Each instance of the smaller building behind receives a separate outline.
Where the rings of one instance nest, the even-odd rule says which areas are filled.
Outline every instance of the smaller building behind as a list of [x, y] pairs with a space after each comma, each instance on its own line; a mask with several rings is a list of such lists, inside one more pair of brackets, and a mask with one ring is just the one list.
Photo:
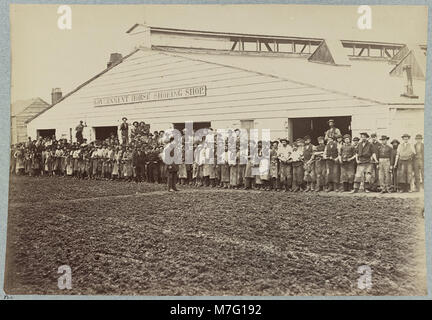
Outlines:
[[39, 98], [35, 98], [24, 100], [19, 100], [11, 104], [11, 143], [14, 144], [27, 141], [27, 121], [34, 117], [41, 112], [49, 108], [50, 104], [38, 97]]

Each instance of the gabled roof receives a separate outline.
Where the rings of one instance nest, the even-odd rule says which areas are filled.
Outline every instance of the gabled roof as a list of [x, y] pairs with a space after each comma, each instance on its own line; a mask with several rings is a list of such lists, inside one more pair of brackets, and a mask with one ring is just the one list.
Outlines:
[[38, 113], [26, 121], [26, 123], [27, 123], [38, 117], [40, 115], [51, 108], [57, 104], [61, 102], [85, 86], [98, 78], [107, 72], [123, 62], [123, 60], [124, 60], [131, 56], [138, 51], [140, 49], [136, 49], [127, 55], [119, 62], [109, 67], [108, 67], [97, 74], [93, 77], [83, 83], [65, 95], [54, 104], [42, 111]]
[[182, 57], [224, 65], [278, 77], [314, 86], [331, 91], [384, 104], [424, 104], [425, 90], [425, 81], [414, 79], [414, 92], [420, 97], [415, 100], [399, 96], [405, 91], [406, 78], [389, 76], [389, 72], [393, 66], [383, 61], [379, 62], [375, 61], [351, 60], [351, 66], [347, 68], [337, 67], [321, 63], [311, 63], [306, 59], [295, 58], [228, 55], [205, 53], [195, 53], [191, 50], [171, 50], [171, 53]]
[[426, 76], [426, 56], [424, 52], [417, 46], [412, 47], [407, 47], [406, 53], [402, 59], [398, 62], [390, 72], [390, 76], [403, 76], [404, 74], [403, 69], [405, 65], [412, 65], [412, 74], [413, 78], [425, 80]]
[[329, 64], [337, 66], [350, 66], [351, 64], [349, 60], [346, 52], [342, 45], [341, 41], [337, 40], [325, 39], [321, 43], [308, 59], [311, 62], [315, 62]]
[[23, 100], [18, 100], [11, 104], [11, 108], [10, 113], [11, 111], [11, 117], [16, 116], [22, 113], [29, 107], [35, 104], [49, 106], [49, 103], [46, 102], [42, 99], [38, 97], [35, 98], [34, 98]]

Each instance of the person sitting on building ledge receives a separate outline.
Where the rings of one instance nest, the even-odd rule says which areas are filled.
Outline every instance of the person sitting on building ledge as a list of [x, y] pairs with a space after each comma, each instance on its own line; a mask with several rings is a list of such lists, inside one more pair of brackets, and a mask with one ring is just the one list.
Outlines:
[[76, 139], [79, 144], [81, 144], [83, 141], [83, 128], [87, 126], [86, 123], [83, 123], [82, 119], [78, 125], [77, 125], [75, 129], [76, 131]]
[[325, 142], [326, 140], [326, 143], [329, 138], [333, 138], [335, 141], [337, 136], [342, 136], [341, 133], [341, 131], [336, 127], [335, 126], [335, 120], [331, 119], [329, 119], [328, 122], [329, 127], [330, 127], [325, 133]]
[[121, 123], [120, 128], [119, 127], [121, 133], [122, 145], [127, 145], [129, 142], [129, 124], [127, 123], [127, 119], [128, 118], [124, 117], [122, 119], [123, 122]]

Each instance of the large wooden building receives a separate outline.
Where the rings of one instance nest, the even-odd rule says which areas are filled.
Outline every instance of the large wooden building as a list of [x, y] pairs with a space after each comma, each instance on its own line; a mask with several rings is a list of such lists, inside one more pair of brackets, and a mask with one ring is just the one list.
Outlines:
[[[151, 130], [181, 129], [187, 121], [194, 121], [194, 127], [271, 129], [272, 138], [287, 137], [291, 140], [309, 134], [315, 139], [327, 129], [327, 120], [332, 117], [342, 132], [358, 136], [361, 131], [375, 132], [398, 138], [405, 132], [412, 135], [423, 133], [424, 113], [425, 80], [417, 70], [425, 70], [426, 47], [420, 44], [412, 45], [345, 40], [335, 40], [278, 36], [225, 33], [159, 28], [137, 24], [126, 32], [137, 39], [137, 48], [127, 56], [112, 55], [107, 68], [68, 94], [28, 123], [28, 134], [34, 138], [44, 132], [56, 133], [57, 138], [74, 139], [74, 129], [81, 119], [88, 124], [83, 134], [88, 140], [103, 139], [112, 132], [116, 132], [123, 116], [127, 117], [129, 122], [144, 121], [151, 125]], [[403, 72], [398, 66], [409, 64], [416, 73], [414, 77]]]

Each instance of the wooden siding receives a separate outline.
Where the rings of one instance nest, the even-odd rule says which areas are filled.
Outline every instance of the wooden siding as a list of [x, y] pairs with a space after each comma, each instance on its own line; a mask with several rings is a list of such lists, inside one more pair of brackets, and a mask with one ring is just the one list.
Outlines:
[[[287, 132], [286, 124], [289, 117], [298, 117], [352, 115], [354, 126], [357, 122], [355, 117], [362, 114], [384, 116], [388, 110], [383, 105], [341, 94], [335, 93], [309, 85], [298, 83], [269, 75], [187, 58], [153, 50], [140, 50], [118, 65], [91, 82], [33, 120], [28, 125], [28, 132], [34, 138], [38, 129], [48, 129], [55, 128], [58, 136], [69, 136], [70, 129], [75, 127], [81, 119], [85, 121], [89, 127], [83, 133], [93, 140], [91, 127], [119, 125], [122, 116], [128, 117], [129, 122], [144, 121], [151, 124], [151, 130], [166, 129], [172, 127], [172, 123], [188, 121], [211, 121], [213, 128], [240, 127], [240, 120], [253, 119], [255, 129], [272, 128], [272, 138], [279, 137]], [[95, 107], [93, 102], [94, 98], [184, 87], [205, 85], [207, 89], [207, 96], [129, 104]]]

